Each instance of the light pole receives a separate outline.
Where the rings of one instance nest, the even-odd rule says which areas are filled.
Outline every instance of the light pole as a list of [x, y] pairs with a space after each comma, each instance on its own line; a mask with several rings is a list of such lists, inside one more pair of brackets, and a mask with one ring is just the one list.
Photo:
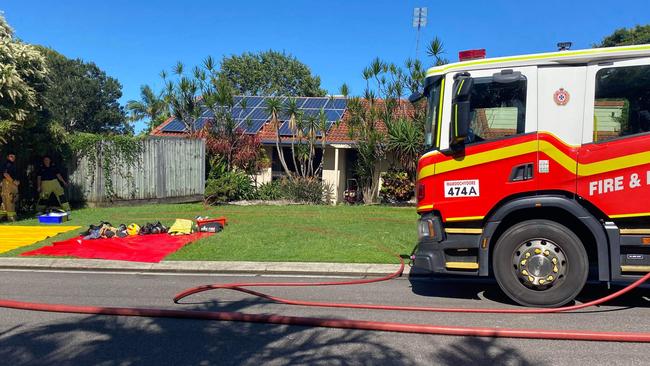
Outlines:
[[419, 49], [419, 45], [420, 33], [421, 28], [425, 27], [427, 23], [427, 14], [428, 12], [427, 7], [415, 7], [413, 13], [413, 28], [417, 28], [416, 45], [416, 49], [415, 56], [418, 60]]

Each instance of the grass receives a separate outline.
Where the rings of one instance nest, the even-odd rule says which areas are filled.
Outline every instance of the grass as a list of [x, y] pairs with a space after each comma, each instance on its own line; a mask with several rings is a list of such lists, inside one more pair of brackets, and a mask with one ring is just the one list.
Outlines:
[[[82, 209], [73, 211], [71, 220], [65, 225], [78, 225], [84, 228], [93, 222], [108, 221], [115, 225], [122, 223], [128, 224], [134, 222], [141, 225], [147, 222], [161, 221], [169, 226], [176, 218], [193, 218], [198, 215], [214, 217], [225, 215], [228, 219], [228, 225], [223, 232], [195, 242], [168, 256], [165, 260], [279, 261], [362, 263], [394, 263], [396, 259], [377, 248], [381, 246], [400, 254], [410, 254], [416, 241], [415, 221], [417, 217], [414, 208], [379, 206], [217, 206], [205, 208], [200, 204], [162, 204], [140, 206]], [[17, 256], [23, 252], [41, 247], [52, 242], [76, 236], [80, 231], [74, 231], [5, 253], [0, 256]], [[22, 220], [18, 225], [38, 225], [37, 219]]]

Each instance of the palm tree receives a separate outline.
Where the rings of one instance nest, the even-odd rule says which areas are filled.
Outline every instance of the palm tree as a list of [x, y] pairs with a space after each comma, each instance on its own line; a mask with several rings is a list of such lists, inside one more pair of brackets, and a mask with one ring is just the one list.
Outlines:
[[286, 102], [284, 108], [284, 112], [289, 118], [289, 128], [292, 134], [291, 139], [292, 162], [297, 169], [296, 155], [295, 150], [295, 142], [296, 138], [302, 136], [302, 131], [298, 132], [296, 129], [297, 125], [297, 120], [301, 111], [298, 107], [296, 98], [289, 98]]
[[270, 121], [271, 125], [275, 128], [276, 132], [276, 149], [282, 166], [285, 172], [290, 179], [292, 176], [291, 171], [289, 170], [284, 157], [283, 151], [280, 145], [281, 141], [280, 133], [281, 121], [279, 118], [282, 108], [282, 100], [279, 98], [274, 96], [266, 99], [266, 111], [270, 117]]
[[449, 61], [441, 56], [445, 53], [443, 42], [436, 36], [427, 46], [427, 53], [429, 56], [434, 58], [435, 62], [435, 66], [446, 65]]
[[140, 90], [140, 100], [131, 100], [127, 102], [126, 108], [129, 112], [129, 119], [132, 121], [138, 121], [144, 119], [148, 119], [148, 126], [147, 131], [151, 131], [169, 117], [169, 110], [168, 105], [163, 98], [162, 93], [156, 94], [149, 85], [143, 85]]

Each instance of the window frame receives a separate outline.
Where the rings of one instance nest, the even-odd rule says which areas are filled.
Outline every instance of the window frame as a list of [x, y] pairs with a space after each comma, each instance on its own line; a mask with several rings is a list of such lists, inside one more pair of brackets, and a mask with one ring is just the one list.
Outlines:
[[585, 92], [585, 105], [583, 125], [583, 131], [582, 144], [601, 144], [648, 134], [649, 132], [643, 132], [622, 136], [600, 141], [594, 141], [595, 122], [594, 120], [595, 114], [596, 78], [599, 71], [605, 69], [638, 66], [646, 66], [650, 67], [650, 57], [629, 60], [609, 61], [602, 61], [592, 63], [587, 66], [587, 74]]
[[452, 72], [447, 74], [447, 84], [444, 91], [444, 100], [442, 120], [447, 122], [442, 123], [441, 139], [440, 142], [440, 150], [450, 150], [450, 145], [451, 111], [453, 95], [453, 77], [457, 74], [464, 72], [468, 72], [472, 78], [491, 77], [496, 73], [506, 70], [511, 70], [514, 72], [520, 72], [526, 79], [526, 95], [525, 128], [523, 132], [518, 134], [504, 137], [465, 144], [469, 147], [501, 140], [514, 138], [537, 131], [537, 87], [538, 83], [537, 72], [537, 66], [525, 66], [521, 67], [510, 67], [487, 69]]

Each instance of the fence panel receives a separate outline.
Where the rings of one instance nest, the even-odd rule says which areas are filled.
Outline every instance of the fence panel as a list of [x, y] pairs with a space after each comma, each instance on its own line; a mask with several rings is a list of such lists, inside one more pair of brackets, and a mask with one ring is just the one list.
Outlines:
[[[79, 159], [69, 167], [71, 185], [69, 191], [71, 200], [79, 202], [85, 202], [91, 205], [103, 205], [124, 202], [140, 201], [145, 202], [185, 202], [198, 201], [202, 199], [205, 187], [205, 141], [200, 139], [194, 139], [163, 137], [151, 137], [144, 140], [142, 151], [135, 166], [128, 169], [118, 169], [121, 162], [117, 159], [113, 162], [115, 167], [109, 175], [113, 189], [114, 196], [109, 200], [107, 189], [111, 185], [107, 181], [100, 163], [92, 164], [87, 157]], [[101, 162], [104, 157], [99, 156], [97, 160]]]

